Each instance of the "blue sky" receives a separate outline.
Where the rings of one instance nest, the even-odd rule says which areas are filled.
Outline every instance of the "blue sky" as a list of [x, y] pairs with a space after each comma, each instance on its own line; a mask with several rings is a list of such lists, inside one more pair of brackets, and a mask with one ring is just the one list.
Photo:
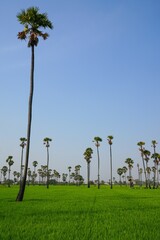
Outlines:
[[[43, 145], [43, 138], [47, 136], [53, 139], [50, 149], [50, 167], [62, 173], [67, 171], [67, 167], [80, 164], [82, 174], [86, 179], [86, 164], [83, 158], [83, 153], [87, 147], [92, 147], [94, 152], [91, 164], [91, 179], [97, 179], [97, 164], [96, 149], [92, 141], [95, 136], [100, 136], [103, 140], [100, 148], [101, 166], [100, 174], [102, 179], [106, 180], [110, 178], [109, 167], [109, 147], [107, 143], [107, 135], [114, 135], [113, 150], [113, 175], [118, 179], [116, 172], [118, 167], [123, 167], [126, 158], [130, 157], [135, 161], [133, 173], [135, 178], [137, 177], [137, 162], [142, 166], [140, 155], [138, 151], [137, 142], [142, 141], [146, 142], [146, 148], [151, 150], [151, 142], [154, 138], [159, 143], [160, 131], [159, 127], [160, 117], [159, 109], [160, 97], [159, 91], [160, 87], [160, 31], [159, 25], [160, 21], [160, 0], [137, 0], [133, 1], [127, 0], [60, 0], [44, 1], [40, 0], [12, 1], [6, 0], [1, 7], [1, 34], [0, 47], [1, 65], [0, 69], [1, 83], [0, 93], [1, 113], [0, 124], [1, 128], [0, 149], [0, 166], [4, 166], [8, 155], [13, 155], [15, 163], [12, 168], [19, 171], [20, 155], [19, 138], [26, 135], [29, 86], [30, 68], [30, 50], [27, 46], [27, 42], [17, 40], [17, 33], [23, 29], [15, 17], [18, 12], [31, 6], [38, 6], [41, 12], [47, 12], [49, 19], [54, 23], [54, 29], [47, 32], [51, 35], [47, 41], [40, 41], [35, 53], [35, 84], [30, 159], [30, 168], [34, 160], [39, 161], [39, 167], [46, 164], [46, 150]], [[160, 149], [159, 144], [156, 151]]]

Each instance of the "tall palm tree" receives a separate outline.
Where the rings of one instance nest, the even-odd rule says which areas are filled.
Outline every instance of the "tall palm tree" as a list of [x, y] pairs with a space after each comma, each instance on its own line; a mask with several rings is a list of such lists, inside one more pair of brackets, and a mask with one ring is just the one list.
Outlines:
[[95, 145], [97, 149], [97, 153], [98, 163], [98, 190], [100, 187], [100, 161], [99, 150], [100, 142], [102, 142], [102, 139], [101, 138], [97, 136], [96, 138], [95, 136], [93, 142], [95, 142]]
[[113, 136], [108, 136], [107, 139], [110, 146], [110, 174], [111, 182], [110, 187], [112, 190], [112, 148], [111, 147], [113, 143], [112, 140], [113, 140]]
[[21, 174], [20, 178], [20, 182], [22, 182], [23, 172], [23, 155], [24, 149], [26, 145], [27, 139], [23, 137], [21, 138], [20, 139], [21, 143], [20, 144], [21, 149], [22, 147], [21, 154], [21, 160], [20, 173]]
[[49, 188], [49, 171], [48, 173], [49, 165], [49, 152], [50, 142], [53, 140], [50, 138], [46, 137], [46, 139], [45, 137], [43, 141], [46, 146], [47, 152], [47, 188]]
[[147, 182], [146, 169], [145, 164], [143, 150], [144, 152], [144, 147], [143, 147], [145, 144], [146, 143], [141, 141], [136, 144], [140, 147], [139, 150], [141, 152], [141, 156], [142, 160], [144, 173], [145, 177], [146, 186], [147, 188]]
[[10, 187], [10, 177], [11, 167], [14, 163], [13, 158], [13, 156], [8, 156], [8, 159], [7, 157], [6, 161], [8, 164], [8, 187]]
[[128, 164], [129, 174], [130, 187], [132, 187], [132, 178], [131, 169], [133, 168], [133, 164], [134, 162], [131, 158], [127, 158], [125, 161], [126, 164]]
[[158, 154], [156, 152], [156, 147], [157, 143], [156, 140], [152, 140], [152, 145], [151, 145], [153, 148], [154, 152], [151, 157], [152, 158], [154, 159], [154, 166], [156, 170], [152, 172], [154, 173], [153, 181], [153, 188], [157, 187], [156, 186], [156, 174], [157, 170], [156, 172], [157, 168], [156, 163], [157, 162]]
[[70, 183], [70, 175], [72, 167], [70, 166], [68, 167], [69, 175], [69, 185]]
[[86, 160], [87, 164], [87, 178], [88, 188], [90, 188], [90, 164], [93, 152], [92, 148], [87, 148], [84, 153], [83, 156], [84, 154], [84, 159]]
[[16, 200], [18, 201], [22, 201], [23, 199], [25, 189], [27, 174], [28, 164], [29, 160], [30, 140], [31, 132], [32, 112], [33, 93], [34, 89], [34, 48], [38, 45], [39, 37], [41, 37], [45, 40], [49, 37], [48, 33], [44, 33], [39, 29], [44, 28], [44, 29], [48, 28], [52, 29], [53, 27], [52, 23], [48, 18], [46, 13], [41, 14], [39, 13], [39, 9], [36, 7], [31, 7], [26, 10], [22, 10], [21, 12], [17, 14], [17, 18], [20, 23], [24, 26], [24, 30], [18, 33], [18, 39], [22, 40], [26, 40], [28, 37], [28, 45], [31, 49], [31, 63], [30, 84], [30, 92], [29, 97], [28, 112], [28, 116], [27, 137], [26, 154], [25, 163], [25, 167], [23, 180], [21, 185], [20, 183], [20, 189]]

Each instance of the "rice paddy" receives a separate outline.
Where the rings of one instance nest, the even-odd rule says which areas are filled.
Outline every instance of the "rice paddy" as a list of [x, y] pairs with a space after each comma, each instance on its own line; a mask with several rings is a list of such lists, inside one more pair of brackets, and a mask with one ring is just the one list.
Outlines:
[[116, 186], [112, 190], [107, 186], [103, 186], [99, 189], [93, 185], [89, 190], [84, 186], [50, 186], [48, 190], [45, 186], [26, 186], [24, 201], [19, 203], [15, 201], [18, 190], [18, 186], [13, 186], [9, 188], [5, 186], [0, 186], [0, 239], [5, 240], [18, 240], [22, 239], [29, 240], [44, 240], [42, 239], [52, 240], [101, 240], [106, 239], [113, 240], [128, 239], [137, 240], [141, 239], [146, 240], [152, 239], [156, 240], [160, 239], [160, 233], [159, 229], [160, 223], [160, 189], [144, 189], [137, 188], [131, 189], [125, 186], [121, 187]]

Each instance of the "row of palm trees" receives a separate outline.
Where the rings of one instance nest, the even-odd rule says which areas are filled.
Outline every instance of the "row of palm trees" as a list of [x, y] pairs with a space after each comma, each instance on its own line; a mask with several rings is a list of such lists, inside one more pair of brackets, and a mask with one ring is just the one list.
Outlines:
[[[153, 148], [153, 154], [151, 154], [151, 152], [145, 148], [145, 142], [143, 142], [141, 141], [136, 144], [138, 145], [141, 156], [143, 168], [142, 167], [141, 169], [139, 164], [137, 164], [138, 172], [138, 180], [141, 186], [142, 184], [142, 173], [144, 172], [145, 183], [145, 187], [147, 188], [151, 188], [151, 179], [150, 181], [151, 170], [153, 173], [153, 188], [158, 188], [159, 182], [159, 177], [160, 171], [159, 167], [160, 159], [160, 154], [156, 152], [156, 148], [157, 142], [156, 140], [152, 140], [151, 145]], [[134, 162], [131, 158], [127, 158], [125, 161], [125, 162], [128, 166], [128, 169], [127, 168], [127, 167], [119, 168], [118, 167], [117, 172], [120, 177], [120, 184], [121, 182], [121, 178], [122, 174], [124, 174], [125, 180], [126, 183], [126, 173], [129, 169], [129, 174], [128, 179], [131, 187], [133, 184], [133, 180], [132, 176], [131, 171], [133, 167]], [[153, 163], [155, 165], [151, 167], [150, 168], [148, 164], [150, 159], [153, 159]]]
[[3, 166], [1, 170], [1, 175], [2, 173], [5, 181], [7, 173], [8, 171], [8, 187], [10, 187], [10, 179], [11, 167], [14, 163], [13, 158], [13, 156], [8, 156], [8, 159], [7, 157], [6, 161], [8, 164], [8, 168], [7, 166]]
[[[86, 160], [87, 164], [87, 183], [89, 189], [90, 187], [90, 164], [93, 152], [93, 149], [91, 148], [87, 148], [84, 153], [83, 156], [84, 154], [84, 159]], [[98, 166], [98, 189], [100, 189], [100, 156], [99, 152], [100, 142], [102, 142], [102, 138], [101, 138], [97, 136], [95, 137], [94, 138], [93, 142], [95, 142], [96, 150], [97, 150]], [[112, 190], [113, 183], [112, 185], [113, 182], [112, 171], [112, 147], [111, 147], [113, 143], [113, 136], [109, 135], [107, 138], [110, 148], [110, 179], [111, 177], [110, 182], [110, 186]]]

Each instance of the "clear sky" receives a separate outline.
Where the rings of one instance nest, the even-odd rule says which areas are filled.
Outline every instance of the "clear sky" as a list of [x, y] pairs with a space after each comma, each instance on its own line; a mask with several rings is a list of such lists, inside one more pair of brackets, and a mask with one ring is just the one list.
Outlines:
[[23, 29], [16, 19], [16, 15], [20, 10], [33, 6], [38, 6], [41, 12], [47, 12], [49, 19], [54, 23], [54, 29], [47, 32], [51, 35], [47, 41], [40, 41], [35, 53], [35, 85], [30, 156], [30, 168], [34, 160], [38, 161], [38, 167], [46, 164], [46, 150], [43, 144], [43, 137], [49, 137], [53, 140], [50, 147], [50, 168], [55, 169], [61, 173], [68, 172], [68, 166], [82, 165], [81, 172], [86, 179], [86, 163], [83, 157], [83, 153], [87, 147], [92, 147], [94, 152], [91, 164], [91, 179], [97, 179], [97, 162], [96, 149], [92, 141], [95, 136], [100, 136], [103, 140], [100, 147], [100, 178], [106, 181], [110, 178], [109, 149], [107, 142], [107, 135], [114, 135], [113, 148], [113, 176], [119, 179], [116, 172], [118, 167], [123, 167], [125, 159], [129, 157], [134, 160], [133, 176], [137, 178], [137, 162], [142, 167], [141, 159], [136, 142], [141, 141], [146, 142], [146, 148], [151, 150], [151, 142], [154, 138], [159, 144], [156, 150], [160, 152], [160, 114], [159, 110], [160, 98], [160, 0], [153, 0], [45, 0], [29, 0], [25, 1], [17, 0], [13, 1], [5, 0], [1, 5], [0, 21], [1, 25], [0, 52], [1, 59], [0, 70], [1, 81], [0, 94], [1, 111], [0, 120], [0, 167], [7, 165], [5, 161], [9, 154], [13, 156], [15, 162], [11, 169], [19, 171], [20, 157], [19, 137], [26, 137], [30, 68], [30, 48], [27, 48], [27, 42], [17, 40], [17, 33]]

